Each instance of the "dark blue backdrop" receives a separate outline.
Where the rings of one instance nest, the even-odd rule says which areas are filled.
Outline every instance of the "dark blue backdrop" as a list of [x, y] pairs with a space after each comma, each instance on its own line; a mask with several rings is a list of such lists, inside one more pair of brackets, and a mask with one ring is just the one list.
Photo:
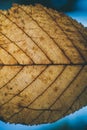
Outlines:
[[[27, 4], [31, 4], [40, 3], [48, 7], [54, 8], [54, 9], [63, 11], [64, 12], [68, 15], [75, 19], [76, 19], [83, 24], [85, 25], [83, 26], [87, 26], [87, 0], [0, 0], [0, 9], [7, 9], [11, 7], [12, 5], [12, 3]], [[9, 124], [5, 124], [4, 122], [0, 121], [0, 130], [46, 130], [44, 129], [49, 130], [87, 130], [87, 107], [84, 108], [77, 112], [54, 123], [50, 124], [41, 125], [35, 126], [29, 126]]]
[[76, 7], [76, 3], [80, 0], [0, 0], [1, 4], [0, 3], [0, 8], [4, 8], [2, 9], [6, 8], [6, 9], [10, 7], [12, 4], [12, 3], [16, 2], [14, 3], [25, 4], [31, 4], [40, 3], [44, 5], [45, 6], [46, 6], [57, 9], [60, 10], [58, 9], [65, 11], [71, 11], [75, 9]]

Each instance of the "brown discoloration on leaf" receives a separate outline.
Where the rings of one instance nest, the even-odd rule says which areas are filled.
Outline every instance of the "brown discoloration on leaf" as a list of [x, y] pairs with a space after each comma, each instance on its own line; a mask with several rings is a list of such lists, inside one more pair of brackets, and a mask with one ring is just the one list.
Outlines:
[[87, 30], [80, 24], [74, 20], [73, 20], [64, 14], [51, 9], [48, 9], [40, 5], [31, 6], [17, 5], [15, 4], [12, 8], [7, 11], [0, 11], [0, 119], [7, 122], [13, 123], [30, 124], [30, 125], [35, 124], [39, 124], [44, 123], [53, 122], [87, 105]]

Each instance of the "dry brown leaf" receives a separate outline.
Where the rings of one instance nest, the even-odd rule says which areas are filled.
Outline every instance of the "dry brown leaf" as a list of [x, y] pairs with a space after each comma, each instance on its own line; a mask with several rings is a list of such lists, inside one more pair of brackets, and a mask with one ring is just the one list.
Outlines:
[[18, 5], [14, 5], [10, 10], [6, 11], [0, 11], [0, 119], [10, 123], [33, 124], [39, 124], [44, 123], [53, 122], [87, 105], [87, 30], [79, 23], [60, 12], [50, 9], [48, 9], [40, 5], [31, 6]]

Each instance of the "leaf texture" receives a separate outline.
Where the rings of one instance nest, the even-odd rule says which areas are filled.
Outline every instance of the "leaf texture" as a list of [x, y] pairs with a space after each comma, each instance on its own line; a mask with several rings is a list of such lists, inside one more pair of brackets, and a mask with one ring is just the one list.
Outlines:
[[30, 6], [20, 5], [15, 4], [12, 8], [7, 11], [0, 11], [0, 119], [7, 122], [14, 123], [29, 124], [31, 125], [36, 124], [40, 124], [44, 123], [53, 122], [87, 105], [87, 30], [80, 24], [74, 20], [73, 20], [64, 14], [51, 9], [46, 8], [41, 5]]

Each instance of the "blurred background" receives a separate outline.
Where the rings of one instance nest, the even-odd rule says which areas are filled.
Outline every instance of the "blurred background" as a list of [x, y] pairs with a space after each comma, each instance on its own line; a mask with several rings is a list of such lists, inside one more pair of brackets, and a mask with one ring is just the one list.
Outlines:
[[13, 3], [26, 4], [24, 5], [29, 4], [34, 4], [39, 3], [43, 5], [54, 9], [59, 10], [66, 13], [67, 14], [75, 19], [76, 19], [80, 22], [84, 24], [84, 26], [87, 26], [87, 0], [0, 0], [0, 9], [7, 9], [11, 7]]
[[[0, 0], [0, 9], [9, 9], [12, 5], [13, 3], [26, 4], [34, 4], [39, 3], [43, 5], [54, 9], [59, 10], [65, 13], [69, 16], [81, 23], [86, 27], [87, 27], [87, 0]], [[45, 130], [43, 129], [50, 130], [87, 130], [87, 107], [84, 107], [84, 108], [75, 113], [68, 116], [58, 121], [51, 124], [47, 124], [35, 126], [26, 126], [18, 124], [19, 125], [12, 124], [8, 124], [10, 123], [5, 124], [4, 122], [0, 121], [0, 130]]]

